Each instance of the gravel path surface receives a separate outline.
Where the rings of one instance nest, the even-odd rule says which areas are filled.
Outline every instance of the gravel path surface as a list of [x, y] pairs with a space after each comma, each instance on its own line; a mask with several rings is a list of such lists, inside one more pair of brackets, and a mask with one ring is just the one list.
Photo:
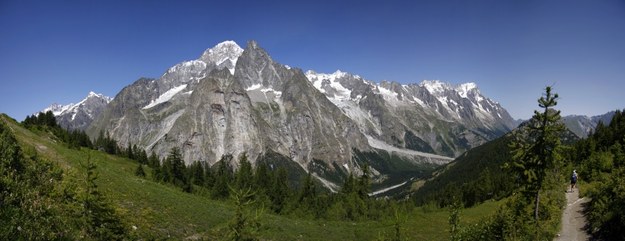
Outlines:
[[583, 205], [590, 200], [587, 198], [579, 198], [579, 193], [578, 189], [574, 189], [573, 192], [566, 192], [567, 205], [563, 213], [562, 218], [562, 226], [561, 230], [558, 235], [554, 240], [557, 241], [576, 241], [589, 240], [590, 236], [586, 232], [584, 228], [586, 226], [587, 222], [586, 218], [583, 213]]

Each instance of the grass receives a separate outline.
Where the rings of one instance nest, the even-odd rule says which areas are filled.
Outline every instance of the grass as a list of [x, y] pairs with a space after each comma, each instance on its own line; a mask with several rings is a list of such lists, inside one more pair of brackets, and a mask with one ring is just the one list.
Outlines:
[[[135, 176], [134, 171], [138, 164], [128, 159], [109, 155], [102, 152], [86, 149], [68, 149], [64, 144], [57, 141], [49, 134], [44, 132], [27, 130], [5, 116], [0, 117], [12, 130], [26, 152], [37, 152], [40, 156], [58, 163], [65, 171], [66, 178], [80, 186], [84, 183], [85, 163], [89, 157], [97, 166], [98, 179], [97, 184], [106, 197], [132, 228], [132, 234], [140, 237], [169, 238], [177, 240], [190, 237], [214, 240], [222, 236], [234, 212], [234, 206], [229, 202], [211, 200], [201, 195], [184, 193], [178, 188]], [[300, 219], [265, 213], [260, 216], [261, 229], [257, 232], [262, 240], [370, 240], [393, 234], [395, 220], [351, 222]], [[448, 222], [449, 210], [423, 207], [402, 214], [400, 218], [402, 238], [410, 240], [448, 240]], [[481, 205], [462, 211], [462, 224], [466, 225], [477, 222], [481, 218], [494, 212], [500, 202], [487, 202]], [[150, 170], [145, 168], [149, 176]]]

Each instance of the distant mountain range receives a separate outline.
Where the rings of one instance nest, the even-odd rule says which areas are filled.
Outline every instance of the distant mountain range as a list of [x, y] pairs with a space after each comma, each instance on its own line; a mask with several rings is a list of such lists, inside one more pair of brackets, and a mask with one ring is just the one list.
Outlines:
[[600, 121], [605, 124], [609, 124], [611, 120], [615, 113], [615, 111], [610, 111], [610, 112], [600, 115], [590, 117], [582, 115], [571, 115], [563, 117], [562, 119], [568, 129], [575, 133], [578, 137], [583, 138], [587, 137], [590, 133], [594, 132], [595, 128]]
[[[107, 132], [123, 146], [131, 143], [164, 157], [174, 147], [181, 148], [186, 163], [197, 161], [213, 164], [227, 154], [237, 157], [245, 153], [252, 163], [269, 155], [279, 155], [296, 163], [304, 170], [310, 172], [330, 189], [335, 188], [343, 176], [353, 172], [359, 173], [365, 163], [370, 165], [377, 181], [393, 180], [394, 175], [410, 178], [400, 166], [430, 167], [446, 163], [466, 151], [505, 134], [517, 125], [505, 109], [496, 102], [482, 95], [475, 83], [453, 85], [439, 81], [427, 81], [411, 84], [384, 81], [379, 84], [356, 75], [340, 71], [328, 74], [302, 70], [278, 63], [254, 41], [250, 41], [244, 49], [232, 41], [226, 41], [204, 51], [198, 59], [180, 63], [170, 68], [158, 79], [142, 78], [122, 89], [113, 99], [93, 93], [78, 104], [66, 106], [55, 105], [47, 109], [54, 111], [61, 125], [70, 129], [84, 129], [93, 139], [102, 131]], [[232, 164], [237, 167], [236, 157]]]
[[103, 109], [108, 105], [112, 98], [92, 92], [90, 92], [83, 100], [75, 104], [60, 105], [55, 103], [41, 111], [42, 112], [52, 111], [55, 116], [56, 116], [57, 122], [61, 127], [71, 130], [77, 129], [84, 130], [90, 125], [94, 118], [98, 116]]

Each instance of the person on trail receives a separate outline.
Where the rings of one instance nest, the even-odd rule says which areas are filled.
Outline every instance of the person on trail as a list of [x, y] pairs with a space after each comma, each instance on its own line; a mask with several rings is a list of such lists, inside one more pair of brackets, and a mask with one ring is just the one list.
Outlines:
[[577, 181], [578, 177], [577, 172], [576, 174], [576, 170], [573, 170], [573, 172], [571, 178], [571, 187], [570, 191], [573, 192], [573, 188], [577, 187], [576, 186]]

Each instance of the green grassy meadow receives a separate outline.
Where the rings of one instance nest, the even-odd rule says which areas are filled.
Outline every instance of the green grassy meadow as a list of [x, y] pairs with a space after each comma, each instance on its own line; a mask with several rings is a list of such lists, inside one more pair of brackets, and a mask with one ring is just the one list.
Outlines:
[[[5, 115], [1, 119], [11, 128], [23, 149], [27, 153], [35, 153], [44, 158], [58, 163], [64, 170], [65, 179], [79, 188], [84, 184], [85, 164], [89, 157], [97, 166], [98, 177], [97, 182], [100, 189], [129, 227], [132, 236], [141, 239], [167, 239], [178, 240], [187, 238], [215, 240], [224, 237], [228, 223], [234, 214], [234, 206], [228, 201], [214, 201], [199, 193], [189, 194], [172, 185], [155, 182], [149, 177], [151, 170], [146, 167], [147, 178], [141, 178], [133, 175], [138, 163], [129, 159], [109, 155], [99, 151], [88, 149], [70, 149], [47, 133], [40, 131], [32, 131], [25, 129]], [[449, 210], [435, 208], [419, 207], [399, 213], [396, 218], [378, 221], [363, 221], [355, 222], [302, 219], [260, 212], [259, 219], [261, 226], [257, 234], [260, 240], [379, 240], [394, 235], [396, 222], [400, 223], [401, 238], [407, 240], [449, 240], [448, 228]], [[472, 225], [480, 219], [493, 213], [502, 202], [488, 201], [472, 208], [462, 210], [461, 225]]]

